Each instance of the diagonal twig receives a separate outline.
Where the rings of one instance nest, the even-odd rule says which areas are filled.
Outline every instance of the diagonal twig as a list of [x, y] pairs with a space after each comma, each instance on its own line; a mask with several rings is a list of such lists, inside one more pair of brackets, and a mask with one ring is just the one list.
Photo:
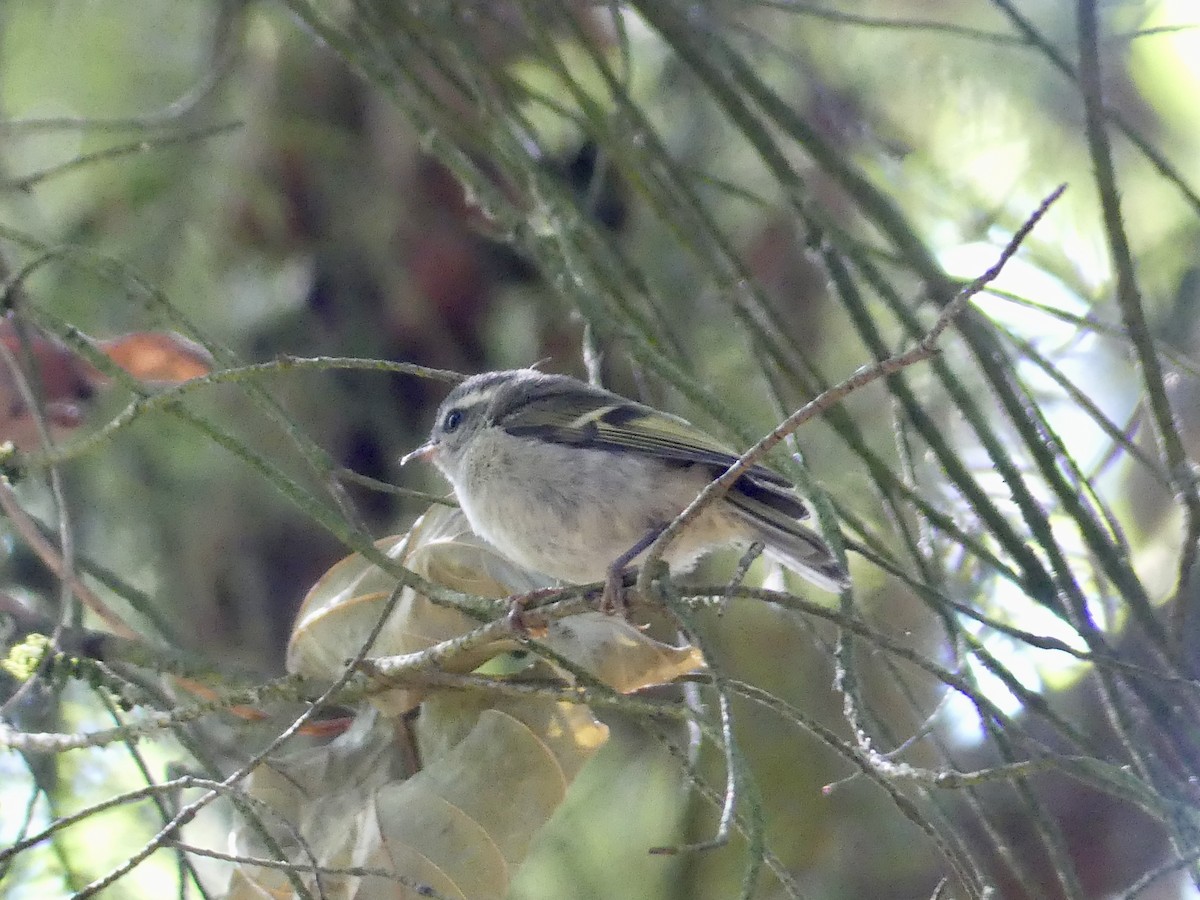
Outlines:
[[652, 575], [670, 543], [710, 505], [723, 497], [746, 471], [756, 464], [777, 444], [806, 422], [839, 403], [852, 392], [870, 383], [932, 357], [937, 352], [936, 344], [943, 333], [971, 299], [996, 278], [1027, 236], [1067, 188], [1063, 183], [1044, 199], [1005, 246], [995, 264], [963, 288], [942, 310], [933, 326], [913, 348], [870, 365], [864, 365], [843, 381], [825, 391], [790, 416], [743, 454], [723, 473], [707, 485], [700, 493], [667, 527], [649, 547], [639, 573], [638, 590], [646, 596]]

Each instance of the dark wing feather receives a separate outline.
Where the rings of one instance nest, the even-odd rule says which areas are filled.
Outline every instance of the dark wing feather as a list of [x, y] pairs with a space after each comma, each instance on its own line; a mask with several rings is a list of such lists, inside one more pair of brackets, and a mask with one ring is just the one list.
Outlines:
[[[773, 520], [787, 520], [792, 522], [809, 518], [810, 512], [806, 504], [792, 489], [789, 482], [786, 487], [774, 482], [768, 483], [758, 479], [756, 469], [740, 478], [728, 496], [729, 501], [749, 512]], [[768, 508], [773, 515], [768, 513]]]
[[[685, 420], [571, 379], [550, 377], [526, 383], [493, 412], [493, 422], [514, 436], [532, 437], [550, 442], [622, 452], [646, 454], [683, 464], [704, 465], [712, 470], [714, 477], [735, 463], [738, 455]], [[755, 465], [735, 485], [729, 499], [736, 503], [741, 494], [749, 506], [764, 506], [795, 520], [809, 515], [805, 504], [792, 491], [791, 482], [769, 469]], [[570, 403], [562, 402], [569, 393]]]

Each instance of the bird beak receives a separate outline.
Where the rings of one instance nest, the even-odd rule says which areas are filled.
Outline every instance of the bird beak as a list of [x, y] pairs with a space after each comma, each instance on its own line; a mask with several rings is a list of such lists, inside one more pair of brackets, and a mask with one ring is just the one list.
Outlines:
[[407, 464], [414, 459], [425, 461], [431, 460], [438, 448], [435, 443], [429, 442], [408, 453], [401, 458], [400, 463], [402, 466]]

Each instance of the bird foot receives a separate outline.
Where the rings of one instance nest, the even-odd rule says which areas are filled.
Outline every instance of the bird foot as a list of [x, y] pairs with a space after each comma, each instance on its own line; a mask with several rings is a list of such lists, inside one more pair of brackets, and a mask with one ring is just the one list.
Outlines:
[[559, 589], [553, 588], [547, 588], [510, 596], [508, 600], [509, 607], [504, 620], [516, 637], [523, 639], [546, 637], [548, 629], [544, 621], [533, 623], [529, 621], [526, 615], [529, 605], [557, 593]]

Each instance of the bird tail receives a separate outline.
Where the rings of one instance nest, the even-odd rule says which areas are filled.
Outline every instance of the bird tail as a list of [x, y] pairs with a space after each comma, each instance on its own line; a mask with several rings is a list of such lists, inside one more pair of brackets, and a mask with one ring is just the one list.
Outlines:
[[733, 501], [733, 508], [749, 527], [756, 539], [762, 541], [767, 555], [820, 588], [838, 594], [850, 585], [848, 574], [827, 545], [816, 532], [796, 519], [760, 502], [753, 498], [731, 492], [729, 499]]

